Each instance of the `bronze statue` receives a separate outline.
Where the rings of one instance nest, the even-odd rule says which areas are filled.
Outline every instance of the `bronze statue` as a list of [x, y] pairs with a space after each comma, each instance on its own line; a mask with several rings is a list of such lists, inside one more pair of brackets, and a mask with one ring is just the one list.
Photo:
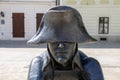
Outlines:
[[89, 42], [89, 41], [93, 41], [96, 40], [92, 38], [87, 32], [84, 26], [81, 15], [79, 13], [76, 9], [66, 6], [57, 6], [59, 7], [54, 7], [50, 9], [44, 14], [40, 27], [37, 32], [33, 37], [32, 39], [27, 42], [30, 44], [36, 44], [47, 43], [47, 51], [44, 52], [39, 56], [33, 59], [32, 61], [29, 69], [28, 80], [104, 80], [102, 71], [99, 63], [96, 59], [89, 57], [82, 52], [78, 50], [78, 43]]

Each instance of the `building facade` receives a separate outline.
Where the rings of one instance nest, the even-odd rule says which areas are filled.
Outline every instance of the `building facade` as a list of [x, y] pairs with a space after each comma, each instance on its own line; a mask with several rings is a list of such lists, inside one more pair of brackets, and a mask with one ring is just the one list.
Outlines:
[[66, 5], [71, 6], [77, 9], [81, 14], [86, 28], [89, 34], [98, 40], [116, 41], [120, 41], [120, 0], [61, 0], [60, 3], [60, 5]]
[[55, 0], [0, 0], [0, 40], [27, 40], [29, 39], [34, 35], [40, 24], [41, 19], [44, 13], [51, 7], [56, 5], [56, 4]]
[[98, 40], [116, 41], [120, 41], [120, 4], [120, 0], [0, 0], [0, 40], [27, 40], [31, 38], [34, 35], [40, 24], [41, 19], [43, 15], [50, 7], [58, 5], [67, 5], [75, 8], [81, 13], [85, 26], [87, 30], [90, 35]]

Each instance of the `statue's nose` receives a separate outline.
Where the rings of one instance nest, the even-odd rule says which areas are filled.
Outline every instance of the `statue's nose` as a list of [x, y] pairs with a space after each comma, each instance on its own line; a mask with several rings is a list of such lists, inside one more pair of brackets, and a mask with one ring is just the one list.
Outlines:
[[64, 48], [65, 47], [64, 43], [59, 43], [58, 46], [60, 48]]

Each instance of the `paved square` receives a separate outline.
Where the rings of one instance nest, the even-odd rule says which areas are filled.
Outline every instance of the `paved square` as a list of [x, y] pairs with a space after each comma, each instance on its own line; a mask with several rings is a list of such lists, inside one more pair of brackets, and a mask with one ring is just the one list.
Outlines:
[[[26, 42], [17, 41], [11, 42], [5, 41], [1, 41], [0, 44], [0, 80], [27, 80], [27, 77], [29, 66], [30, 63], [33, 58], [40, 55], [40, 53], [46, 50], [46, 45], [44, 44], [43, 46], [43, 44], [38, 47], [39, 46], [30, 46], [26, 45]], [[120, 80], [120, 42], [96, 42], [98, 43], [81, 44], [79, 44], [79, 49], [85, 53], [90, 57], [93, 57], [97, 59], [100, 63], [101, 64], [105, 79], [106, 80]]]

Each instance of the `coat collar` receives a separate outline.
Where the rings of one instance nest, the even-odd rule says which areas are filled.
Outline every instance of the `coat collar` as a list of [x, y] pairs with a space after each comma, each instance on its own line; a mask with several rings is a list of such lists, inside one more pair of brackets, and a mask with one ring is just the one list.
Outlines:
[[[80, 52], [78, 50], [74, 57], [72, 63], [72, 68], [75, 69], [73, 68], [77, 67], [81, 70], [83, 70], [80, 57]], [[47, 68], [47, 67], [50, 63], [52, 60], [51, 59], [48, 51], [47, 51], [42, 54], [45, 55], [41, 57], [43, 57], [43, 64], [42, 71], [46, 70], [44, 69]]]

